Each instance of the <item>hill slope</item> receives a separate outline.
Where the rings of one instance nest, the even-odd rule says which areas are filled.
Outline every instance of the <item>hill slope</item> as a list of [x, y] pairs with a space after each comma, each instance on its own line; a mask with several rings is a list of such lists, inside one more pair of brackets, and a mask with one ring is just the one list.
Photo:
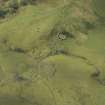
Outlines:
[[34, 5], [29, 4], [25, 6], [21, 6], [14, 14], [10, 14], [0, 20], [0, 82], [0, 105], [105, 105], [105, 98], [104, 96], [105, 92], [105, 46], [105, 25], [104, 16], [105, 18], [104, 10], [105, 10], [104, 6], [100, 6], [104, 3], [104, 0], [80, 0], [76, 1], [72, 0], [53, 0], [53, 2], [50, 0], [44, 1], [39, 1]]

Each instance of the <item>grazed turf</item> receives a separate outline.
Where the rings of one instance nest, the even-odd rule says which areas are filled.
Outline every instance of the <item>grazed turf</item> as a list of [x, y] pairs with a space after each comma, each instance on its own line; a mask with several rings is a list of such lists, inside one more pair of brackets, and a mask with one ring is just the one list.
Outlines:
[[[18, 12], [15, 15], [6, 17], [0, 24], [0, 105], [104, 105], [105, 103], [105, 67], [104, 62], [105, 64], [105, 37], [104, 18], [104, 6], [100, 6], [105, 2], [103, 1], [93, 0], [80, 0], [76, 1], [70, 0], [61, 0], [55, 1], [47, 0], [44, 2], [40, 2], [36, 5], [29, 5], [19, 8]], [[62, 33], [64, 38], [62, 40]], [[102, 21], [99, 19], [103, 19]]]

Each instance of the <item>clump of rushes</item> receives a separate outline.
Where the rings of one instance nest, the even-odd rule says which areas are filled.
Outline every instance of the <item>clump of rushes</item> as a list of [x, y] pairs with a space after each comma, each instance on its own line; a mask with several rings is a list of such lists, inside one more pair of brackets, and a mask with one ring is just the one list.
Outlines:
[[30, 4], [32, 5], [36, 4], [36, 0], [20, 0], [20, 5], [24, 5], [23, 6]]
[[7, 11], [2, 8], [0, 8], [0, 18], [4, 18], [7, 12]]
[[5, 1], [3, 5], [0, 5], [0, 18], [4, 18], [8, 15], [10, 15], [16, 13], [21, 6], [25, 6], [29, 4], [32, 5], [36, 4], [36, 0], [8, 0], [10, 1]]
[[12, 13], [16, 13], [16, 12], [19, 8], [19, 2], [16, 0], [11, 0], [8, 4], [9, 12]]
[[20, 5], [26, 6], [27, 5], [28, 5], [29, 0], [20, 0]]

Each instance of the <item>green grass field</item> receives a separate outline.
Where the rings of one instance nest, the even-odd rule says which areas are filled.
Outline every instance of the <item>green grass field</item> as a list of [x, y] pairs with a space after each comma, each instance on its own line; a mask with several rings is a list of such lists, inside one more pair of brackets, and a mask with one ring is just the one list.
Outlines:
[[44, 0], [39, 0], [36, 5], [28, 5], [20, 7], [16, 13], [11, 15], [10, 14], [3, 19], [0, 19], [0, 105], [104, 105], [105, 103], [105, 18], [105, 13], [104, 0], [77, 0], [79, 1], [71, 0]]

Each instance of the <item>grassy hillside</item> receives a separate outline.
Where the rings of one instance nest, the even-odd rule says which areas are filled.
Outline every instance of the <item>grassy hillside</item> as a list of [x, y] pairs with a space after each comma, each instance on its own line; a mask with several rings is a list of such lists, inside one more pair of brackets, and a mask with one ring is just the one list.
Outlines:
[[[104, 105], [105, 103], [105, 67], [105, 23], [104, 0], [57, 0], [40, 0], [38, 1], [36, 0], [34, 5], [29, 3], [26, 5], [19, 5], [15, 12], [11, 12], [11, 9], [8, 4], [11, 1], [7, 1], [3, 2], [2, 0], [3, 5], [1, 5], [3, 11], [6, 10], [7, 14], [0, 19], [0, 105]], [[20, 3], [20, 1], [16, 0]]]

